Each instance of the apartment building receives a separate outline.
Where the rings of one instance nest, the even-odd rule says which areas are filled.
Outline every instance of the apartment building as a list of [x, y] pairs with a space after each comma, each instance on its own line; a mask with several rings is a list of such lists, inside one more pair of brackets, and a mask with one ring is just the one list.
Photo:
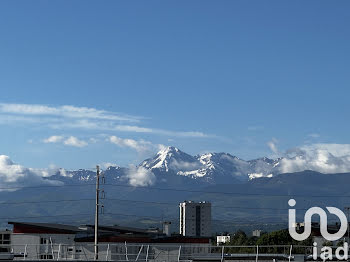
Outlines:
[[211, 203], [205, 201], [201, 202], [186, 201], [179, 204], [180, 209], [180, 234], [184, 236], [193, 237], [211, 237]]

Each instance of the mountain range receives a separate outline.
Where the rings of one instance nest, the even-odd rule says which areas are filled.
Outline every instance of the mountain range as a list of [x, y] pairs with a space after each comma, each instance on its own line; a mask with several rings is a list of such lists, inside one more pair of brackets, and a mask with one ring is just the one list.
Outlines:
[[[144, 226], [159, 226], [160, 220], [169, 220], [173, 222], [173, 230], [177, 232], [178, 203], [185, 200], [208, 201], [212, 203], [213, 225], [214, 230], [218, 231], [242, 228], [267, 230], [285, 226], [288, 218], [288, 201], [291, 197], [297, 200], [297, 208], [308, 208], [312, 206], [334, 206], [341, 208], [350, 204], [348, 192], [350, 181], [350, 173], [334, 174], [324, 174], [310, 170], [293, 173], [282, 173], [285, 158], [276, 159], [262, 158], [246, 161], [226, 153], [209, 153], [192, 156], [174, 147], [167, 147], [160, 151], [153, 157], [145, 160], [138, 165], [130, 167], [110, 166], [102, 171], [106, 182], [101, 184], [105, 197], [102, 201], [104, 205], [104, 214], [101, 218], [102, 223]], [[52, 181], [60, 181], [64, 186], [51, 187], [47, 186], [22, 188], [15, 191], [0, 191], [0, 226], [5, 226], [8, 220], [60, 222], [77, 224], [93, 222], [96, 171], [80, 169], [58, 173], [45, 179]], [[300, 211], [296, 214], [301, 220], [304, 214]]]
[[[255, 178], [264, 177], [271, 177], [280, 173], [279, 165], [282, 158], [272, 159], [266, 157], [253, 160], [246, 161], [226, 153], [209, 153], [193, 156], [186, 153], [175, 147], [167, 147], [158, 152], [154, 157], [145, 160], [136, 167], [131, 169], [117, 166], [109, 166], [104, 172], [109, 179], [123, 183], [130, 181], [128, 175], [133, 172], [136, 173], [141, 170], [149, 176], [157, 178], [150, 184], [168, 184], [174, 180], [179, 180], [178, 183], [182, 180], [188, 183], [200, 185], [231, 184], [242, 183]], [[62, 178], [59, 173], [49, 179], [62, 180], [65, 182], [72, 181], [90, 181], [95, 179], [94, 173], [87, 170], [80, 169], [80, 170], [66, 172], [66, 178]]]

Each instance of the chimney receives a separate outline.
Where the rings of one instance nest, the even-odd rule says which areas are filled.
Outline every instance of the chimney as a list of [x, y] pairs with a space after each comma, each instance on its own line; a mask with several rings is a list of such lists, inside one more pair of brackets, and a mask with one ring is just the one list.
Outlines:
[[167, 221], [165, 222], [163, 222], [163, 233], [167, 236], [171, 236], [170, 228], [171, 222]]

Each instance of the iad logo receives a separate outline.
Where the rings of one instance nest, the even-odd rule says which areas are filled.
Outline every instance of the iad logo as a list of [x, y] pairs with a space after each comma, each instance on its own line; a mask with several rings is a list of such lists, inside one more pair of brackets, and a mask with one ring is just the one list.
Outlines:
[[[328, 221], [326, 212], [321, 208], [317, 207], [313, 207], [308, 209], [304, 217], [304, 233], [297, 233], [295, 228], [296, 220], [296, 209], [289, 209], [289, 232], [292, 238], [298, 241], [302, 241], [306, 239], [310, 236], [311, 232], [311, 220], [313, 215], [319, 215], [320, 219], [320, 230], [321, 234], [326, 240], [330, 241], [334, 241], [339, 239], [343, 237], [347, 230], [347, 219], [344, 213], [340, 209], [333, 207], [325, 207], [330, 213], [335, 215], [339, 218], [341, 225], [339, 230], [337, 233], [331, 234], [328, 231], [327, 227]], [[294, 207], [296, 205], [296, 201], [293, 199], [289, 199], [288, 203], [290, 207]]]
[[[347, 230], [348, 221], [344, 213], [340, 209], [333, 207], [326, 207], [329, 213], [336, 215], [340, 221], [340, 227], [339, 231], [333, 234], [329, 233], [327, 225], [328, 225], [327, 213], [323, 209], [319, 207], [313, 207], [308, 209], [304, 217], [304, 233], [296, 233], [296, 209], [289, 209], [289, 232], [292, 238], [298, 241], [302, 241], [308, 238], [311, 234], [311, 221], [313, 215], [318, 215], [320, 218], [320, 230], [321, 234], [326, 240], [331, 241], [335, 241], [341, 239], [345, 234]], [[344, 242], [344, 247], [338, 247], [334, 255], [340, 260], [348, 259], [348, 244]], [[322, 260], [332, 259], [332, 247], [322, 247], [320, 256]], [[317, 251], [317, 243], [314, 243], [313, 254], [313, 259], [316, 260], [318, 256]], [[296, 201], [294, 199], [290, 199], [288, 203], [290, 207], [294, 207], [296, 205]], [[345, 253], [341, 256], [340, 252]]]

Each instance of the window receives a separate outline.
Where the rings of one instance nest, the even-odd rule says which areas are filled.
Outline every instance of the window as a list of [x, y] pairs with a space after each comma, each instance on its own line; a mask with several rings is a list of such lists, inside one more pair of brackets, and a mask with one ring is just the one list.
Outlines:
[[46, 238], [40, 238], [40, 244], [48, 244], [48, 239]]
[[40, 255], [40, 259], [45, 259], [43, 260], [49, 259], [53, 259], [53, 258], [52, 254], [43, 254], [45, 255]]
[[3, 233], [5, 234], [0, 234], [0, 244], [6, 245], [10, 245], [10, 234], [8, 233]]
[[10, 248], [8, 247], [9, 248], [1, 247], [0, 248], [0, 253], [10, 253]]

